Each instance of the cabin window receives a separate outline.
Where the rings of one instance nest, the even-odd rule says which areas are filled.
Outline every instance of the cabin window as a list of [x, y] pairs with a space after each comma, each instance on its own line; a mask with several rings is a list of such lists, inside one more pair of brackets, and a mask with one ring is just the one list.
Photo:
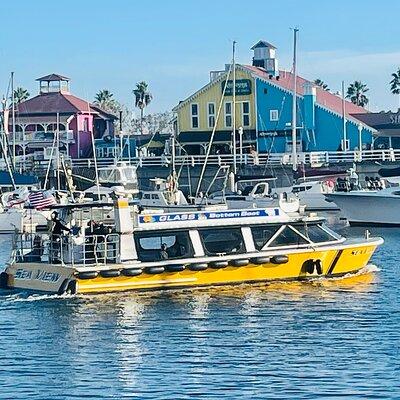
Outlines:
[[160, 199], [159, 198], [159, 195], [157, 194], [152, 194], [151, 197], [151, 199], [156, 200]]
[[308, 244], [307, 240], [305, 239], [288, 226], [286, 226], [269, 245], [269, 247], [293, 246], [297, 245], [301, 245]]
[[190, 111], [191, 109], [191, 126], [194, 130], [195, 129], [199, 127], [199, 111], [198, 107], [199, 107], [197, 103], [192, 103], [191, 106]]
[[232, 102], [225, 102], [225, 108], [224, 106], [225, 112], [225, 127], [228, 128], [232, 127]]
[[215, 122], [215, 103], [208, 103], [207, 106], [208, 125], [208, 128], [214, 128]]
[[279, 114], [278, 110], [270, 110], [270, 121], [278, 121], [279, 119]]
[[233, 228], [231, 229], [211, 229], [199, 230], [199, 234], [202, 241], [205, 252], [208, 255], [228, 254], [233, 253], [243, 253], [245, 249], [243, 237], [240, 228]]
[[275, 234], [279, 228], [279, 226], [252, 226], [251, 229], [252, 234], [255, 246], [257, 250], [261, 250], [267, 243]]
[[250, 103], [246, 101], [242, 103], [242, 123], [243, 127], [249, 127], [250, 125]]
[[333, 237], [319, 225], [301, 225], [293, 227], [297, 230], [311, 241], [315, 243], [326, 242], [334, 240], [336, 240], [337, 239]]
[[189, 231], [182, 231], [178, 233], [174, 232], [150, 233], [136, 234], [135, 237], [136, 246], [138, 254], [138, 259], [141, 261], [151, 262], [172, 259], [177, 259], [191, 257], [193, 256], [193, 250], [189, 236]]
[[151, 197], [151, 195], [149, 194], [144, 194], [143, 197], [143, 199], [150, 199]]

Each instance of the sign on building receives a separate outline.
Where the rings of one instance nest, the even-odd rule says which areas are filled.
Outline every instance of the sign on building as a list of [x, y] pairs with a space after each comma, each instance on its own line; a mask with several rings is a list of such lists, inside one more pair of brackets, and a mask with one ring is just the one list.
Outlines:
[[[236, 91], [236, 95], [247, 95], [251, 94], [251, 80], [249, 79], [237, 79], [235, 83]], [[229, 79], [225, 93], [225, 96], [232, 96], [233, 94], [233, 81]], [[221, 83], [221, 88], [222, 94], [224, 89], [226, 80]]]

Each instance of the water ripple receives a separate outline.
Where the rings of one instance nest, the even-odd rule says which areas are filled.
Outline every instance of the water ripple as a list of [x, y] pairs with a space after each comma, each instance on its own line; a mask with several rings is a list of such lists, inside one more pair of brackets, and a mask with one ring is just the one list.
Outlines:
[[354, 399], [391, 399], [400, 397], [398, 381], [400, 329], [397, 245], [400, 235], [393, 231], [383, 230], [387, 243], [374, 255], [373, 264], [357, 275], [333, 280], [317, 279], [308, 283], [279, 283], [182, 291], [82, 296], [50, 296], [6, 291], [0, 292], [1, 317], [0, 322], [1, 357], [0, 380], [0, 397], [18, 399], [152, 399], [156, 398], [169, 399], [280, 399], [284, 398], [311, 399], [347, 397]]

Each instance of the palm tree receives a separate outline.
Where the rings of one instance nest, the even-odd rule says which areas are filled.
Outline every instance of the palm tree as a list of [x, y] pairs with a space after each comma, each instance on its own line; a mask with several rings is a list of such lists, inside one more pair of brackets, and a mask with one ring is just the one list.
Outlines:
[[17, 105], [26, 100], [29, 98], [30, 94], [27, 90], [21, 87], [17, 87], [14, 91], [14, 100], [16, 105]]
[[141, 117], [140, 126], [141, 134], [143, 134], [143, 120], [144, 108], [148, 106], [153, 98], [151, 93], [148, 90], [148, 85], [146, 82], [142, 81], [136, 84], [136, 88], [132, 91], [135, 96], [135, 106], [140, 109]]
[[109, 91], [110, 90], [104, 89], [98, 92], [95, 96], [95, 104], [99, 106], [101, 108], [106, 111], [113, 112], [115, 112], [116, 106], [116, 100], [113, 98], [113, 94]]
[[364, 84], [360, 81], [355, 81], [354, 83], [350, 84], [347, 90], [346, 98], [350, 99], [352, 103], [362, 107], [366, 106], [368, 104], [369, 100], [365, 94], [365, 93], [369, 91], [369, 88]]
[[[398, 70], [396, 72], [392, 73], [392, 79], [390, 82], [390, 87], [391, 93], [396, 95], [400, 95], [400, 68], [398, 68]], [[400, 102], [400, 97], [399, 100]]]
[[324, 90], [329, 91], [330, 91], [330, 90], [327, 84], [323, 81], [319, 79], [315, 79], [317, 80], [314, 80], [314, 84], [318, 86]]

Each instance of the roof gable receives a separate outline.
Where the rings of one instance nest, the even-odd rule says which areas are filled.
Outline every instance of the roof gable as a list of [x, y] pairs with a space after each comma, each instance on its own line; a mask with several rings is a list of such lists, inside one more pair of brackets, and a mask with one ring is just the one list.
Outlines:
[[70, 94], [58, 92], [54, 92], [50, 93], [43, 93], [25, 101], [20, 103], [16, 107], [16, 113], [19, 115], [52, 114], [62, 113], [65, 114], [88, 113], [99, 114], [107, 118], [117, 119], [116, 117], [97, 106], [91, 104], [87, 101]]
[[36, 79], [36, 81], [49, 81], [47, 82], [54, 81], [68, 81], [71, 79], [69, 78], [58, 74], [54, 74], [54, 73]]
[[[297, 76], [296, 92], [298, 96], [304, 96], [304, 87], [307, 83], [313, 85], [316, 89], [316, 104], [337, 114], [342, 115], [342, 98], [317, 86], [312, 82], [300, 76]], [[280, 71], [279, 79], [270, 79], [268, 74], [265, 70], [249, 65], [242, 66], [242, 67], [254, 73], [258, 77], [266, 81], [287, 91], [292, 91], [293, 85], [293, 73], [285, 71]], [[356, 105], [346, 100], [345, 101], [345, 109], [346, 117], [350, 119], [358, 119], [352, 114], [364, 114], [369, 112], [362, 107]], [[363, 122], [358, 120], [356, 121]]]
[[256, 43], [256, 44], [251, 47], [251, 50], [254, 50], [256, 48], [269, 48], [276, 49], [276, 47], [270, 43], [266, 41], [262, 40], [261, 40]]

